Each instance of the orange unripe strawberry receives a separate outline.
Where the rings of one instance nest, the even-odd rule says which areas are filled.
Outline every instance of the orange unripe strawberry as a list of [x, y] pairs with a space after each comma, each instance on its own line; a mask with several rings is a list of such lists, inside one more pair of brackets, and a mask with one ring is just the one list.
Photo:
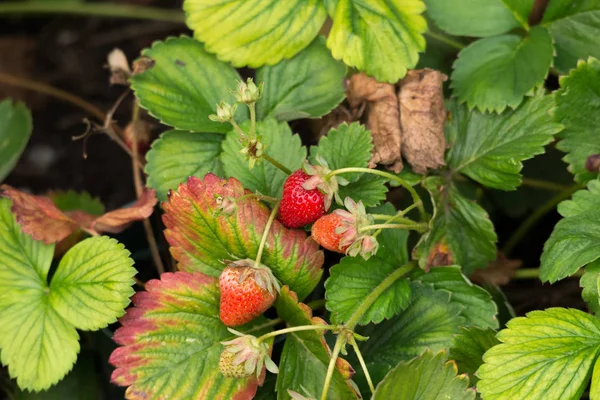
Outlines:
[[336, 230], [342, 226], [342, 217], [335, 213], [331, 213], [320, 218], [312, 225], [312, 237], [323, 247], [328, 250], [344, 254], [349, 246], [340, 246], [340, 242], [344, 233], [337, 233]]

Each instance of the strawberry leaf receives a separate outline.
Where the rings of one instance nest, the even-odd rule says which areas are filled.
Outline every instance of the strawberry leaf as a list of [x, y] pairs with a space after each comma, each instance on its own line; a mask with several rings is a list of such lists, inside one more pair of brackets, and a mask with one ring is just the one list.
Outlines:
[[461, 328], [459, 333], [453, 337], [452, 344], [449, 354], [449, 358], [455, 361], [458, 367], [458, 372], [462, 374], [468, 374], [470, 381], [470, 386], [475, 386], [479, 378], [475, 374], [477, 370], [483, 363], [482, 357], [484, 353], [492, 347], [500, 343], [496, 338], [496, 331], [489, 328], [484, 329], [473, 327], [471, 328]]
[[[199, 273], [178, 272], [163, 274], [160, 280], [152, 280], [146, 283], [146, 291], [137, 293], [133, 298], [134, 308], [130, 308], [120, 322], [123, 326], [115, 332], [114, 339], [121, 346], [112, 353], [110, 361], [116, 368], [112, 375], [112, 382], [121, 386], [129, 386], [126, 393], [127, 398], [176, 399], [187, 399], [191, 400], [214, 399], [252, 398], [259, 383], [255, 376], [241, 379], [225, 378], [218, 369], [219, 359], [224, 347], [219, 343], [233, 338], [219, 318], [219, 296], [218, 280]], [[257, 336], [266, 333], [268, 328], [260, 328], [260, 324], [266, 321], [261, 317], [240, 329]]]
[[[389, 399], [402, 400], [424, 399], [433, 400], [451, 399], [456, 400], [475, 400], [476, 391], [468, 388], [468, 379], [463, 375], [457, 376], [457, 367], [452, 361], [446, 362], [446, 355], [443, 351], [435, 354], [428, 350], [421, 355], [408, 362], [401, 362], [392, 370], [386, 376], [377, 387], [372, 400], [385, 400]], [[426, 376], [426, 385], [422, 382]]]
[[[0, 199], [0, 280], [0, 346], [2, 363], [8, 366], [10, 376], [16, 379], [20, 388], [35, 391], [44, 390], [62, 379], [74, 364], [79, 350], [77, 329], [67, 320], [74, 320], [78, 327], [87, 329], [104, 327], [121, 315], [131, 293], [132, 276], [135, 271], [131, 267], [132, 261], [123, 247], [114, 240], [106, 237], [96, 237], [85, 240], [67, 252], [57, 269], [50, 286], [47, 282], [48, 272], [52, 261], [54, 245], [47, 245], [23, 233], [10, 211], [10, 199]], [[83, 319], [71, 318], [77, 311], [86, 315]], [[81, 298], [82, 293], [88, 298]], [[92, 283], [89, 287], [83, 284]]]
[[[134, 75], [131, 79], [131, 85], [142, 107], [148, 110], [150, 114], [165, 124], [184, 131], [201, 132], [218, 132], [225, 133], [230, 129], [229, 125], [211, 121], [208, 116], [216, 112], [216, 104], [223, 100], [231, 102], [233, 99], [227, 91], [241, 78], [235, 69], [206, 52], [203, 45], [189, 37], [170, 37], [165, 41], [156, 41], [151, 48], [143, 50], [142, 55], [152, 60], [153, 64], [149, 69], [142, 73]], [[247, 118], [247, 109], [239, 107], [235, 118], [239, 122]]]
[[64, 212], [73, 211], [82, 211], [92, 215], [100, 215], [104, 214], [105, 210], [104, 206], [98, 198], [93, 197], [87, 192], [77, 192], [73, 190], [67, 191], [53, 191], [48, 193], [48, 197], [50, 198], [57, 208]]
[[[297, 331], [287, 335], [281, 357], [277, 382], [278, 399], [288, 399], [287, 389], [291, 389], [299, 393], [304, 393], [303, 388], [320, 399], [330, 358], [330, 350], [326, 343], [322, 332], [310, 331]], [[298, 298], [294, 292], [290, 291], [288, 287], [283, 287], [275, 303], [278, 314], [289, 326], [299, 326], [317, 324], [326, 324], [321, 318], [312, 317], [312, 311], [304, 304], [298, 302]], [[348, 373], [350, 366], [344, 359], [338, 359], [336, 371], [335, 369], [327, 398], [336, 399], [352, 399], [358, 397], [350, 386]]]
[[497, 337], [501, 343], [488, 350], [483, 357], [484, 363], [477, 372], [479, 379], [477, 389], [486, 400], [507, 399], [526, 399], [531, 400], [554, 399], [579, 399], [586, 388], [591, 375], [592, 365], [596, 362], [592, 382], [592, 393], [596, 391], [598, 382], [597, 359], [600, 349], [600, 321], [595, 317], [575, 309], [552, 308], [542, 311], [532, 311], [525, 317], [514, 318], [507, 324], [507, 328], [498, 333]]
[[14, 103], [9, 99], [4, 99], [0, 104], [0, 142], [2, 145], [0, 148], [0, 159], [2, 162], [0, 165], [0, 183], [6, 178], [16, 164], [18, 160], [25, 148], [32, 131], [32, 119], [29, 110], [21, 103]]
[[254, 68], [264, 65], [274, 65], [283, 59], [292, 57], [311, 43], [318, 33], [326, 19], [327, 14], [320, 0], [294, 0], [283, 2], [276, 0], [233, 0], [225, 2], [218, 0], [185, 0], [183, 7], [186, 14], [187, 25], [194, 31], [194, 36], [205, 44], [207, 50], [216, 54], [219, 59], [230, 62], [236, 67], [248, 66]]
[[[178, 262], [178, 269], [185, 271], [198, 271], [211, 276], [218, 277], [224, 268], [222, 260], [236, 258], [255, 258], [266, 223], [271, 211], [254, 197], [246, 197], [237, 202], [237, 210], [231, 217], [224, 214], [218, 215], [217, 197], [238, 199], [248, 193], [237, 179], [222, 180], [209, 173], [203, 180], [192, 177], [171, 194], [169, 201], [162, 204], [165, 211], [163, 220], [167, 228], [165, 235], [171, 247], [171, 253]], [[262, 258], [262, 263], [268, 266], [277, 278], [297, 292], [300, 298], [306, 297], [314, 288], [322, 275], [323, 253], [318, 250], [318, 244], [307, 237], [304, 231], [286, 229], [277, 220], [272, 225]]]
[[212, 133], [194, 133], [172, 130], [163, 133], [153, 144], [146, 156], [147, 162], [145, 170], [148, 175], [148, 186], [156, 191], [159, 200], [165, 201], [169, 190], [176, 189], [179, 184], [185, 182], [189, 176], [203, 177], [206, 173], [211, 172], [219, 176], [224, 176], [222, 164], [219, 157], [222, 151], [221, 145], [226, 136], [220, 134]]
[[366, 207], [371, 207], [376, 206], [386, 199], [386, 195], [388, 191], [386, 184], [387, 180], [382, 177], [369, 174], [362, 174], [355, 182], [351, 182], [347, 185], [339, 187], [339, 194], [342, 199], [348, 197], [352, 198], [355, 202], [362, 201]]
[[459, 305], [464, 309], [461, 313], [468, 325], [483, 328], [492, 328], [496, 329], [500, 326], [496, 317], [497, 311], [497, 307], [488, 292], [482, 288], [470, 282], [467, 277], [462, 274], [459, 266], [448, 266], [446, 267], [437, 267], [433, 268], [427, 273], [422, 270], [417, 270], [411, 274], [411, 280], [420, 282], [424, 284], [431, 284], [436, 289], [446, 290], [452, 293], [451, 302]]
[[585, 271], [580, 280], [580, 286], [583, 288], [582, 293], [582, 298], [588, 305], [589, 310], [597, 315], [600, 313], [600, 261], [596, 260], [585, 267]]
[[[249, 170], [248, 161], [240, 152], [242, 146], [239, 140], [239, 134], [235, 131], [230, 131], [222, 145], [221, 161], [227, 177], [234, 177], [240, 181], [246, 189], [259, 192], [268, 196], [279, 197], [282, 191], [284, 182], [287, 175], [264, 159]], [[300, 168], [306, 157], [306, 149], [301, 143], [300, 137], [292, 132], [286, 122], [278, 122], [273, 119], [258, 122], [256, 127], [267, 154], [293, 171]], [[240, 126], [247, 131], [250, 125], [247, 123]]]
[[308, 47], [289, 60], [283, 60], [275, 65], [261, 67], [256, 73], [256, 82], [265, 82], [264, 92], [256, 106], [256, 110], [258, 119], [274, 118], [280, 121], [285, 121], [303, 118], [315, 118], [320, 117], [328, 113], [340, 103], [345, 98], [344, 81], [346, 68], [344, 64], [333, 59], [325, 44], [325, 39], [319, 35]]
[[[458, 332], [459, 326], [464, 322], [460, 314], [462, 309], [459, 305], [450, 301], [451, 293], [444, 290], [435, 290], [430, 286], [415, 282], [411, 285], [412, 291], [412, 297], [410, 305], [396, 316], [377, 325], [369, 325], [357, 331], [362, 335], [369, 337], [368, 341], [359, 343], [360, 349], [375, 385], [395, 366], [401, 361], [409, 360], [421, 354], [427, 349], [436, 352], [450, 347], [452, 335]], [[357, 371], [356, 381], [366, 394], [368, 390], [362, 371]], [[355, 361], [351, 359], [353, 366]]]

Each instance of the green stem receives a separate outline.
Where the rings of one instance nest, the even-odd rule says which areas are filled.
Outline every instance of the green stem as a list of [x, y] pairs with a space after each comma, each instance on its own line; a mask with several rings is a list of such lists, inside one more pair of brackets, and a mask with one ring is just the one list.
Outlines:
[[371, 214], [371, 215], [375, 220], [384, 221], [387, 223], [391, 221], [404, 223], [411, 224], [415, 224], [416, 222], [408, 218], [404, 218], [402, 214], [391, 215], [379, 214]]
[[306, 325], [302, 326], [299, 326], [287, 328], [271, 332], [263, 335], [258, 338], [259, 343], [269, 338], [284, 334], [295, 332], [304, 331], [334, 330], [341, 328], [337, 325]]
[[411, 195], [413, 199], [413, 203], [418, 207], [420, 214], [422, 220], [426, 220], [427, 216], [421, 199], [414, 188], [407, 182], [401, 178], [395, 175], [382, 171], [375, 169], [353, 167], [351, 168], [344, 168], [335, 170], [326, 175], [324, 179], [327, 180], [333, 176], [345, 173], [351, 173], [355, 172], [362, 173], [367, 173], [384, 177], [392, 181], [396, 182], [408, 190]]
[[253, 139], [257, 138], [256, 137], [256, 110], [255, 103], [249, 103], [248, 105], [250, 112], [251, 120], [250, 137]]
[[446, 36], [440, 33], [433, 32], [428, 30], [425, 34], [425, 35], [430, 37], [431, 38], [439, 41], [450, 46], [456, 48], [454, 49], [460, 50], [465, 49], [466, 45], [460, 42]]
[[349, 340], [349, 342], [353, 348], [356, 354], [362, 369], [364, 373], [371, 392], [372, 394], [376, 391], [369, 373], [365, 362], [363, 358], [358, 345], [355, 339], [352, 335]]
[[[522, 268], [524, 269], [519, 269], [515, 271], [515, 276], [514, 274], [513, 279], [539, 279], [539, 268]], [[581, 277], [584, 273], [584, 269], [582, 268], [568, 277], [572, 278], [576, 278]]]
[[398, 229], [411, 230], [415, 230], [422, 233], [427, 230], [427, 223], [420, 224], [416, 223], [410, 224], [377, 224], [361, 227], [358, 232], [362, 232], [370, 230], [389, 229]]
[[317, 299], [307, 303], [307, 306], [313, 310], [318, 310], [324, 308], [326, 301], [325, 299]]
[[247, 140], [246, 134], [245, 133], [239, 126], [235, 121], [235, 120], [232, 119], [229, 121], [236, 131], [237, 131], [241, 138]]
[[279, 209], [280, 203], [278, 202], [272, 210], [264, 230], [259, 247], [256, 258], [255, 263], [255, 268], [258, 268], [260, 265], [262, 256], [266, 243], [270, 229], [273, 223]]
[[538, 221], [541, 218], [556, 207], [558, 203], [568, 198], [576, 191], [583, 187], [579, 184], [576, 184], [559, 193], [545, 203], [526, 218], [518, 228], [512, 235], [503, 247], [502, 252], [507, 256], [512, 252], [515, 247], [521, 240]]
[[416, 267], [416, 262], [414, 261], [400, 267], [387, 277], [373, 290], [363, 299], [360, 305], [352, 314], [345, 325], [348, 330], [353, 330], [366, 311], [370, 308], [383, 292], [386, 290], [399, 279], [411, 271]]
[[271, 157], [267, 154], [263, 152], [261, 157], [268, 161], [270, 163], [277, 168], [283, 172], [287, 175], [291, 175], [292, 171], [276, 160]]
[[564, 185], [548, 181], [531, 178], [522, 177], [522, 184], [526, 186], [553, 191], [560, 192], [569, 189], [569, 186]]
[[42, 1], [44, 2], [32, 1], [21, 1], [17, 2], [3, 2], [0, 6], [0, 15], [22, 14], [69, 14], [76, 15], [139, 19], [178, 23], [185, 23], [185, 15], [180, 10], [122, 4], [115, 2], [110, 3], [78, 2]]
[[342, 347], [345, 343], [345, 339], [344, 335], [338, 335], [336, 342], [333, 349], [328, 368], [325, 380], [321, 397], [321, 400], [327, 400], [327, 397], [334, 371], [336, 363], [338, 357]]

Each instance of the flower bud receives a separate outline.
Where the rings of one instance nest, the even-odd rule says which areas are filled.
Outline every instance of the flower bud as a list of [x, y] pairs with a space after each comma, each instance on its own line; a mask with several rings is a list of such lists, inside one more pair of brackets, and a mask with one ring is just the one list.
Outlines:
[[248, 78], [245, 84], [242, 80], [238, 84], [237, 91], [234, 93], [237, 101], [241, 103], [249, 104], [254, 103], [261, 97], [263, 90], [264, 84], [262, 83], [258, 85], [255, 84], [252, 78]]
[[222, 123], [232, 121], [237, 108], [237, 104], [231, 105], [225, 102], [226, 101], [221, 101], [216, 108], [216, 114], [209, 115], [209, 119], [213, 121]]

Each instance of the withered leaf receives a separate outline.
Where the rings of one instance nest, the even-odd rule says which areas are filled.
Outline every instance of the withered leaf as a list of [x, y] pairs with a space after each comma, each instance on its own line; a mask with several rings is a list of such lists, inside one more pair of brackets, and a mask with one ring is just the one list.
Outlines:
[[481, 284], [488, 283], [496, 285], [504, 285], [508, 284], [517, 271], [522, 265], [522, 260], [517, 260], [509, 259], [502, 253], [498, 252], [497, 259], [489, 263], [485, 269], [478, 269], [473, 272], [470, 277], [472, 281]]
[[99, 217], [79, 210], [64, 212], [58, 209], [49, 198], [41, 196], [35, 196], [18, 190], [7, 185], [1, 185], [0, 190], [0, 195], [11, 199], [13, 203], [11, 210], [25, 233], [29, 234], [33, 239], [43, 241], [47, 244], [59, 242], [77, 230], [83, 230], [91, 234], [99, 234], [103, 232], [118, 233], [125, 229], [133, 221], [142, 220], [150, 216], [157, 201], [154, 190], [146, 190], [142, 195], [132, 206], [111, 211]]
[[444, 126], [446, 119], [446, 113], [443, 95], [443, 82], [447, 80], [447, 76], [437, 71], [429, 69], [409, 71], [407, 75], [400, 83], [400, 89], [398, 95], [400, 106], [400, 123], [403, 137], [402, 152], [405, 159], [409, 162], [416, 173], [425, 174], [428, 168], [435, 169], [445, 165], [444, 154], [446, 147], [446, 142], [444, 134]]
[[378, 82], [372, 78], [362, 73], [353, 75], [349, 81], [347, 92], [347, 98], [351, 108], [355, 113], [366, 105], [367, 121], [367, 127], [372, 132], [374, 148], [370, 166], [374, 168], [376, 164], [386, 165], [395, 172], [400, 172], [402, 168], [401, 150], [402, 140], [399, 115], [399, 108], [394, 85]]

